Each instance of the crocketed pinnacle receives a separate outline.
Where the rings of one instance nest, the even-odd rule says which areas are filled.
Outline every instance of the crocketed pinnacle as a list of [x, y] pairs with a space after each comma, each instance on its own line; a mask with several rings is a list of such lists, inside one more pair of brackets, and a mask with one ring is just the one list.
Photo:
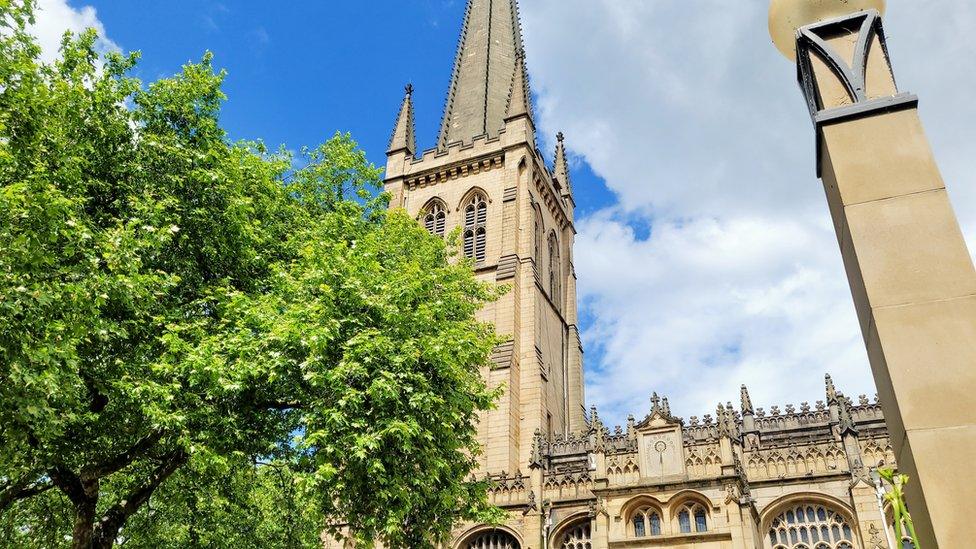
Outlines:
[[831, 405], [837, 404], [837, 392], [832, 379], [828, 373], [825, 377], [826, 393], [827, 403]]
[[412, 99], [413, 87], [409, 83], [405, 89], [405, 95], [388, 148], [387, 154], [404, 151], [411, 155], [415, 153], [416, 149], [414, 118]]
[[561, 132], [557, 134], [557, 144], [555, 153], [554, 172], [554, 177], [558, 182], [562, 196], [570, 195], [572, 191], [567, 157], [564, 144], [564, 136]]
[[531, 95], [526, 72], [522, 55], [518, 55], [508, 100], [507, 112], [505, 119], [508, 120], [517, 118], [521, 116], [525, 116], [531, 119], [532, 108], [530, 101]]
[[[525, 78], [515, 73], [518, 65], [524, 73], [523, 48], [516, 0], [469, 0], [467, 6], [452, 77], [437, 145], [442, 149], [454, 142], [468, 142], [480, 135], [496, 136], [504, 126], [509, 107], [514, 77]], [[528, 97], [527, 89], [520, 91]]]
[[852, 433], [856, 435], [858, 431], [850, 412], [851, 402], [843, 395], [838, 392], [837, 397], [839, 419], [839, 428], [842, 435], [845, 434]]
[[720, 402], [719, 402], [716, 409], [716, 419], [719, 435], [729, 435], [729, 423], [725, 406]]
[[746, 385], [741, 385], [741, 411], [744, 415], [747, 414], [754, 414], [754, 408]]

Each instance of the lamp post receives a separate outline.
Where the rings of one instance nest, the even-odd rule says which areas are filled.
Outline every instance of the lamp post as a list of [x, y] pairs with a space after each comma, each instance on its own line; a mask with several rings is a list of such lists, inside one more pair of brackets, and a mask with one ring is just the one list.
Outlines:
[[976, 450], [976, 273], [917, 112], [918, 98], [898, 90], [890, 64], [881, 17], [885, 7], [884, 0], [773, 0], [770, 10], [770, 33], [778, 49], [796, 63], [799, 83], [815, 127], [817, 176], [821, 177], [899, 469], [913, 478], [906, 495], [923, 548], [970, 546], [969, 502], [976, 501], [976, 470], [971, 463]]

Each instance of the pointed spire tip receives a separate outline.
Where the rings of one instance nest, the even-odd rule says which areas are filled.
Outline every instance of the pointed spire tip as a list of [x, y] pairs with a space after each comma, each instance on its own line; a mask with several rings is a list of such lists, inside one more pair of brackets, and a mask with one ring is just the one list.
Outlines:
[[416, 151], [416, 144], [414, 118], [412, 99], [413, 85], [409, 83], [404, 87], [405, 93], [404, 98], [399, 112], [396, 121], [389, 145], [387, 153], [388, 154], [404, 151], [411, 155]]
[[[531, 116], [531, 108], [528, 108], [529, 94], [527, 78], [524, 70], [522, 33], [515, 0], [468, 0], [437, 145], [442, 149], [455, 142], [469, 142], [480, 135], [497, 136], [505, 126], [506, 119], [519, 116]], [[516, 112], [524, 108], [513, 104], [512, 84], [517, 80], [521, 89], [517, 91], [526, 107], [524, 113]], [[503, 102], [508, 91], [509, 104]]]

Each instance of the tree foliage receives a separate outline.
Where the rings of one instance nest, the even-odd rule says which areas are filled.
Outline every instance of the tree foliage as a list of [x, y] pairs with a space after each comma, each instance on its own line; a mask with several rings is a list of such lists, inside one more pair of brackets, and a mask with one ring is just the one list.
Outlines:
[[[280, 461], [259, 464], [236, 459], [223, 463], [192, 463], [178, 471], [154, 493], [153, 497], [130, 518], [118, 538], [118, 546], [139, 549], [180, 549], [190, 547], [204, 547], [214, 549], [249, 547], [320, 548], [323, 516], [315, 504], [314, 488], [307, 475]], [[70, 539], [72, 517], [71, 504], [60, 492], [53, 490], [21, 502], [0, 516], [0, 547], [30, 547], [38, 549], [62, 548]]]
[[[296, 516], [295, 539], [332, 528], [367, 542], [379, 540], [392, 547], [432, 546], [459, 520], [492, 517], [481, 483], [465, 480], [474, 469], [476, 416], [495, 399], [478, 373], [497, 341], [491, 326], [475, 321], [475, 312], [495, 295], [442, 240], [429, 235], [402, 211], [387, 211], [387, 196], [377, 192], [380, 174], [348, 136], [340, 135], [296, 158], [254, 142], [231, 143], [219, 123], [223, 74], [213, 70], [209, 53], [177, 75], [145, 85], [130, 76], [138, 55], [97, 54], [94, 32], [65, 37], [58, 62], [39, 63], [37, 45], [25, 30], [33, 15], [30, 3], [0, 2], [0, 487], [0, 519], [10, 534], [43, 546], [68, 536], [76, 548], [105, 547], [118, 543], [171, 546], [159, 540], [186, 540], [185, 545], [216, 546], [200, 537], [243, 528], [258, 534], [243, 510], [269, 505], [288, 491], [273, 484], [284, 473], [308, 505]], [[221, 511], [219, 501], [237, 502]]]

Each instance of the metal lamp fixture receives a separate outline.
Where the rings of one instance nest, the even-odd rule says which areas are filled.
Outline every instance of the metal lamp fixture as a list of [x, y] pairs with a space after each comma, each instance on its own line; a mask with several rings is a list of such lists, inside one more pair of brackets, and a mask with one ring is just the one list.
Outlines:
[[886, 0], [772, 0], [769, 12], [769, 32], [774, 44], [780, 52], [790, 60], [796, 60], [796, 33], [797, 29], [814, 23], [870, 9], [876, 10], [883, 15], [885, 11]]

